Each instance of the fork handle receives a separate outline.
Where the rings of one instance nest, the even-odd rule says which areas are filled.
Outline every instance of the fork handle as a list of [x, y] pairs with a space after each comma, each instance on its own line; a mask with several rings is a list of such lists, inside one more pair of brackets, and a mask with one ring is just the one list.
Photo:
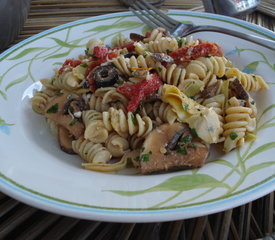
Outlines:
[[204, 25], [200, 26], [194, 26], [194, 27], [189, 29], [188, 35], [192, 33], [204, 31], [210, 31], [222, 33], [237, 37], [257, 44], [270, 49], [273, 50], [275, 50], [275, 41], [270, 39], [268, 39], [253, 35], [249, 34], [246, 34], [232, 30], [231, 30], [224, 28], [212, 26]]

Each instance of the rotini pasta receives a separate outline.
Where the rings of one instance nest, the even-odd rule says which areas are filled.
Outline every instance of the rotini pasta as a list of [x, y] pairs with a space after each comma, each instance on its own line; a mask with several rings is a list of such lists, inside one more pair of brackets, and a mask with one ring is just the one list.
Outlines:
[[244, 87], [246, 91], [254, 91], [254, 92], [262, 89], [265, 90], [269, 89], [268, 85], [265, 82], [261, 76], [253, 74], [248, 74], [243, 72], [236, 68], [229, 68], [225, 73], [226, 77], [229, 78], [236, 77], [241, 83]]
[[124, 168], [129, 162], [142, 173], [149, 173], [174, 169], [178, 167], [199, 167], [203, 165], [209, 153], [209, 145], [214, 143], [223, 144], [225, 153], [243, 145], [247, 141], [252, 141], [256, 138], [255, 134], [257, 109], [256, 104], [248, 92], [269, 89], [261, 75], [247, 74], [232, 66], [231, 61], [224, 57], [218, 44], [191, 38], [176, 38], [168, 34], [164, 29], [157, 28], [143, 36], [136, 34], [130, 34], [130, 39], [119, 34], [111, 41], [112, 47], [108, 46], [99, 38], [90, 39], [86, 45], [85, 54], [79, 55], [78, 59], [67, 59], [60, 69], [56, 70], [53, 77], [41, 79], [43, 89], [32, 96], [31, 103], [34, 111], [45, 116], [51, 132], [58, 140], [61, 149], [68, 153], [77, 153], [85, 162], [81, 165], [86, 169], [96, 171], [118, 171]]
[[120, 109], [118, 110], [111, 107], [108, 111], [109, 112], [104, 112], [102, 113], [103, 117], [103, 122], [106, 128], [110, 131], [114, 130], [116, 132], [121, 136], [126, 138], [129, 134], [132, 135], [136, 133], [138, 137], [145, 137], [151, 131], [153, 127], [152, 124], [152, 120], [148, 117], [142, 117], [138, 114], [134, 114], [130, 112], [127, 113], [127, 115]]

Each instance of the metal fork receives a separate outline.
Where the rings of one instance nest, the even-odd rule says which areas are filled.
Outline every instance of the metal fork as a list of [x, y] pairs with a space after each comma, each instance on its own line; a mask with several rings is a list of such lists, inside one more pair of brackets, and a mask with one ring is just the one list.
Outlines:
[[275, 41], [257, 36], [243, 33], [239, 32], [233, 30], [220, 27], [212, 26], [208, 25], [204, 25], [198, 26], [200, 25], [186, 24], [182, 23], [168, 16], [161, 11], [156, 8], [145, 0], [130, 0], [128, 3], [129, 9], [139, 18], [145, 23], [150, 26], [154, 28], [161, 27], [165, 29], [172, 35], [176, 37], [184, 37], [191, 34], [196, 32], [207, 31], [217, 32], [226, 34], [243, 39], [247, 40], [275, 51]]

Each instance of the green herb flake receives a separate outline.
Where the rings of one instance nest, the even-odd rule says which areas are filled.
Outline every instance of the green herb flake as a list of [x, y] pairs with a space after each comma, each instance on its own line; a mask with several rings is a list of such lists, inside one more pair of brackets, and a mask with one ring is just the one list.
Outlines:
[[196, 131], [195, 128], [193, 128], [189, 131], [191, 131], [191, 135], [194, 137], [197, 137], [198, 136]]
[[150, 157], [150, 155], [148, 154], [142, 154], [140, 158], [140, 161], [144, 162], [148, 162]]
[[187, 135], [183, 137], [180, 141], [185, 144], [191, 141], [190, 135]]
[[85, 68], [88, 67], [88, 63], [84, 63], [80, 64], [80, 66]]
[[58, 109], [58, 103], [57, 103], [53, 105], [45, 112], [48, 113], [57, 113]]
[[176, 39], [178, 43], [178, 47], [181, 48], [183, 44], [182, 38], [176, 38]]
[[177, 146], [176, 149], [177, 152], [181, 154], [186, 155], [187, 153], [186, 149], [179, 146]]
[[131, 116], [131, 120], [134, 125], [137, 125], [137, 122], [135, 117], [132, 113]]
[[250, 102], [253, 106], [255, 103], [255, 101], [253, 100]]
[[189, 106], [188, 104], [184, 104], [183, 107], [184, 111], [187, 111]]
[[134, 159], [134, 161], [140, 161], [139, 155], [138, 157], [137, 155]]
[[74, 113], [74, 108], [71, 106], [69, 106], [68, 110], [72, 113]]
[[162, 68], [160, 67], [158, 67], [158, 71], [161, 72], [162, 70]]
[[71, 126], [75, 125], [78, 121], [78, 119], [74, 119], [68, 124]]
[[135, 72], [133, 72], [134, 77], [135, 76], [139, 76], [139, 74], [136, 70]]
[[234, 132], [233, 131], [230, 135], [230, 139], [233, 140], [235, 140], [238, 136], [238, 134]]
[[213, 127], [209, 127], [208, 130], [210, 132], [214, 132], [214, 128]]
[[255, 75], [252, 75], [253, 79], [256, 81], [257, 80]]
[[166, 49], [167, 54], [171, 53], [172, 51], [168, 49]]
[[145, 147], [141, 147], [141, 151], [142, 153], [145, 149]]

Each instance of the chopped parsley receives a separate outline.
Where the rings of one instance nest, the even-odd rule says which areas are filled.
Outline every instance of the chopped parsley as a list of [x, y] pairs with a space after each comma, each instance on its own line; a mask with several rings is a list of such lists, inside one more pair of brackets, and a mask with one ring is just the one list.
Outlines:
[[58, 109], [58, 103], [54, 104], [45, 112], [48, 113], [57, 113]]
[[168, 49], [166, 49], [167, 54], [171, 53], [172, 51]]
[[78, 119], [74, 119], [68, 124], [71, 126], [75, 125], [78, 121]]
[[253, 100], [250, 102], [253, 106], [255, 103], [255, 101]]
[[178, 43], [178, 47], [181, 48], [183, 44], [182, 38], [176, 38], [176, 39]]
[[186, 155], [187, 154], [187, 150], [184, 148], [178, 145], [176, 147], [176, 151], [181, 154]]
[[238, 136], [238, 134], [234, 132], [233, 131], [230, 135], [230, 139], [233, 140], [235, 140]]
[[143, 152], [145, 148], [143, 147], [141, 147], [141, 152]]
[[139, 76], [139, 74], [136, 70], [135, 72], [133, 72], [134, 77], [135, 76]]
[[187, 111], [189, 106], [188, 104], [184, 104], [183, 107], [184, 111]]
[[185, 144], [191, 141], [190, 135], [187, 135], [183, 137], [180, 141], [184, 144]]
[[158, 67], [158, 71], [161, 72], [162, 70], [162, 68], [160, 67]]
[[88, 67], [88, 63], [84, 63], [80, 64], [80, 66], [85, 68]]
[[140, 161], [144, 162], [148, 162], [150, 158], [150, 154], [149, 153], [147, 154], [142, 154], [140, 158]]
[[195, 128], [193, 128], [189, 131], [191, 131], [191, 135], [194, 137], [197, 137], [198, 136], [196, 131]]
[[131, 120], [134, 125], [137, 125], [137, 123], [136, 119], [132, 113], [131, 116]]

